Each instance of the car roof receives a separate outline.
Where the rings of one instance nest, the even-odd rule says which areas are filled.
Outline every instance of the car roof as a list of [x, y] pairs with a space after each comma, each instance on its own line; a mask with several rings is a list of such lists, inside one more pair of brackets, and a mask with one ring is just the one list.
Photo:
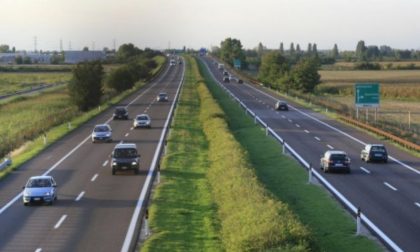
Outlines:
[[30, 177], [30, 180], [35, 179], [52, 179], [52, 176], [44, 175], [40, 176], [34, 176]]
[[325, 152], [327, 153], [325, 154], [331, 154], [329, 155], [336, 154], [342, 154], [347, 155], [347, 153], [343, 151], [337, 150], [329, 150]]
[[117, 110], [122, 109], [127, 109], [123, 106], [118, 106], [114, 109], [119, 109]]
[[149, 117], [149, 115], [147, 114], [138, 114], [136, 117], [144, 116]]
[[382, 144], [368, 144], [365, 146], [376, 147], [384, 147], [384, 145]]
[[110, 127], [109, 124], [98, 124], [94, 126], [96, 127], [94, 128], [98, 127], [102, 127], [105, 126], [106, 127]]
[[134, 143], [119, 143], [121, 144], [117, 144], [115, 147], [116, 150], [117, 148], [120, 149], [127, 148], [131, 149], [133, 148], [137, 149], [136, 144]]

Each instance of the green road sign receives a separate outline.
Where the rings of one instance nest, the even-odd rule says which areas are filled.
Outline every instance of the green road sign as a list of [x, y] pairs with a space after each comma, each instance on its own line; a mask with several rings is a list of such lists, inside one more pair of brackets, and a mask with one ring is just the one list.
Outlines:
[[236, 69], [240, 69], [241, 67], [241, 60], [239, 59], [234, 59], [234, 66]]
[[379, 107], [380, 95], [380, 91], [379, 93], [380, 88], [379, 83], [356, 83], [355, 86], [355, 105], [358, 107]]

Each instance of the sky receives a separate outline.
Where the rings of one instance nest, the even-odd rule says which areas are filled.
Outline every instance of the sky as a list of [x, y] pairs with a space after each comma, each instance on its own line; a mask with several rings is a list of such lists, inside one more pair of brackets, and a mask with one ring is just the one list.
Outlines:
[[245, 48], [255, 48], [260, 42], [268, 48], [278, 48], [282, 41], [286, 50], [292, 43], [299, 44], [302, 50], [306, 50], [308, 43], [316, 43], [318, 50], [333, 48], [334, 44], [338, 45], [339, 50], [355, 50], [358, 40], [364, 40], [366, 45], [386, 45], [399, 49], [420, 49], [420, 0], [0, 0], [0, 43], [15, 46], [17, 50], [35, 50], [35, 36], [37, 50], [60, 50], [60, 39], [64, 49], [80, 50], [85, 46], [97, 50], [106, 47], [113, 49], [115, 40], [116, 47], [124, 43], [132, 43], [141, 48], [149, 47], [155, 49], [178, 48], [186, 47], [196, 49], [203, 47], [219, 46], [221, 41], [228, 37], [239, 39]]

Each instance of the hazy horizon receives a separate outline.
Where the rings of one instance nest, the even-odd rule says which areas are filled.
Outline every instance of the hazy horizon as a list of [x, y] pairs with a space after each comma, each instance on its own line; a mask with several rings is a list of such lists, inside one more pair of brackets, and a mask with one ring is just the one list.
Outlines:
[[397, 1], [389, 0], [266, 0], [255, 1], [243, 0], [202, 0], [156, 0], [152, 1], [136, 0], [123, 0], [119, 1], [105, 0], [72, 1], [58, 0], [0, 0], [3, 12], [0, 16], [0, 44], [6, 44], [19, 50], [34, 50], [36, 36], [38, 50], [60, 50], [60, 39], [64, 50], [72, 49], [79, 50], [86, 46], [91, 49], [101, 50], [105, 47], [112, 49], [114, 40], [117, 47], [124, 43], [132, 43], [141, 48], [148, 47], [156, 49], [177, 48], [187, 47], [196, 49], [203, 47], [218, 46], [222, 40], [228, 37], [240, 39], [245, 48], [255, 48], [259, 42], [269, 48], [278, 48], [281, 41], [288, 50], [290, 43], [299, 44], [302, 50], [306, 50], [308, 43], [316, 43], [319, 50], [332, 49], [334, 44], [338, 45], [339, 50], [355, 50], [358, 40], [364, 40], [366, 45], [387, 45], [397, 49], [420, 49], [420, 26], [417, 21], [420, 8], [420, 1], [408, 0]]

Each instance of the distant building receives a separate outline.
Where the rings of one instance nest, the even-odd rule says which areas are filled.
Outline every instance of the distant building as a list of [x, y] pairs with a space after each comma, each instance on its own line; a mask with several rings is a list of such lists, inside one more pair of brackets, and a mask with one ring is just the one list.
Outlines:
[[64, 51], [64, 63], [69, 64], [76, 64], [81, 62], [90, 61], [101, 60], [105, 60], [106, 58], [106, 52], [102, 51]]
[[26, 52], [25, 52], [23, 50], [22, 52], [8, 53], [0, 53], [0, 64], [15, 64], [16, 60], [16, 57], [29, 58], [31, 62], [31, 63], [40, 64], [50, 64], [51, 58], [51, 54], [49, 53]]

